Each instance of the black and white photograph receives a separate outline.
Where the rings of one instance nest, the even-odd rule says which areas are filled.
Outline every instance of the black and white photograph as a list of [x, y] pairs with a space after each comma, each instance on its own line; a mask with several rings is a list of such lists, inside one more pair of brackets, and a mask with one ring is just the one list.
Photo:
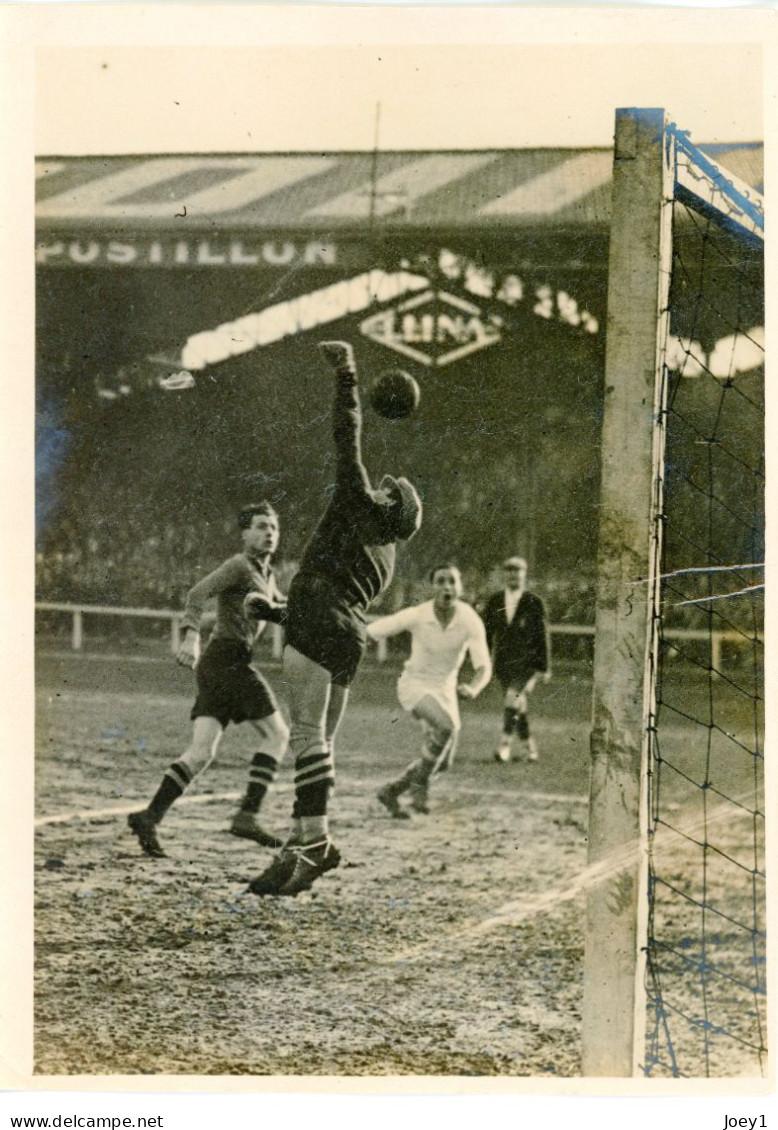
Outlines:
[[32, 951], [13, 1072], [32, 1090], [76, 1078], [86, 1091], [106, 1081], [216, 1080], [239, 1085], [490, 1086], [494, 1092], [575, 1093], [612, 1079], [628, 1094], [661, 1094], [690, 1081], [758, 1096], [770, 1085], [765, 774], [765, 143], [774, 27], [765, 11], [187, 6], [50, 7], [27, 25], [34, 94], [23, 180], [34, 205], [22, 274], [35, 282], [20, 372], [34, 406], [34, 545], [27, 582], [34, 633], [34, 730], [9, 750], [7, 830], [20, 831], [14, 890], [28, 890]]

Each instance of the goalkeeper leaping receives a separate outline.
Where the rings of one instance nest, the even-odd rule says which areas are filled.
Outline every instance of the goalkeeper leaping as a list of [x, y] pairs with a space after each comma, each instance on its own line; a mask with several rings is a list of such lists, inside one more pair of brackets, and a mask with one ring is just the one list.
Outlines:
[[295, 797], [291, 837], [269, 867], [249, 884], [254, 894], [292, 896], [309, 888], [318, 877], [337, 866], [341, 856], [328, 835], [328, 796], [334, 781], [333, 742], [346, 705], [349, 689], [366, 646], [366, 613], [371, 603], [385, 590], [394, 572], [396, 541], [411, 539], [421, 524], [422, 508], [418, 493], [407, 479], [385, 476], [374, 490], [361, 458], [361, 411], [356, 366], [350, 344], [324, 341], [318, 349], [336, 374], [333, 427], [336, 450], [336, 480], [331, 500], [303, 554], [300, 569], [290, 585], [287, 608], [277, 614], [262, 597], [257, 597], [256, 614], [264, 619], [277, 615], [286, 628], [284, 674], [288, 689], [291, 724], [290, 746], [295, 760]]

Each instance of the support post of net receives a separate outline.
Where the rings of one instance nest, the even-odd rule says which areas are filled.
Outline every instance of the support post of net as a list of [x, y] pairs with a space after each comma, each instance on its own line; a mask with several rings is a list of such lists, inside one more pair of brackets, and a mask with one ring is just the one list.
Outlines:
[[663, 434], [662, 365], [671, 261], [672, 150], [663, 109], [617, 110], [610, 243], [592, 725], [588, 857], [590, 879], [587, 896], [582, 1039], [582, 1074], [591, 1077], [628, 1077], [635, 1074], [642, 1056], [645, 1027], [644, 971], [647, 915], [646, 792], [648, 719], [650, 696], [645, 676], [652, 628], [651, 597], [657, 555], [653, 537], [661, 535], [661, 491], [654, 471]]
[[73, 613], [72, 630], [72, 649], [78, 651], [83, 649], [83, 614], [81, 609], [75, 609]]

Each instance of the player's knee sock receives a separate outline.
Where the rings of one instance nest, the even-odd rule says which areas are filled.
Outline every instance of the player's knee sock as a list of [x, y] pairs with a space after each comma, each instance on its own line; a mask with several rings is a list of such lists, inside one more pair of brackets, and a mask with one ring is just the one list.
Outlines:
[[503, 720], [503, 727], [502, 732], [504, 738], [509, 739], [516, 727], [519, 716], [518, 710], [507, 706], [504, 711]]
[[249, 779], [246, 793], [241, 803], [241, 811], [256, 814], [259, 810], [262, 802], [269, 788], [275, 779], [278, 766], [278, 759], [271, 753], [259, 752], [254, 755], [249, 772]]
[[290, 835], [287, 841], [292, 843], [301, 841], [302, 837], [302, 823], [300, 811], [300, 804], [298, 796], [295, 795], [292, 812], [292, 825]]
[[400, 777], [390, 783], [386, 788], [397, 797], [408, 790], [413, 782], [416, 767], [418, 763], [418, 758], [408, 766]]
[[424, 766], [428, 767], [427, 778], [433, 773], [447, 751], [453, 736], [450, 731], [438, 730], [428, 735], [422, 750], [422, 762]]
[[447, 771], [452, 763], [454, 750], [457, 740], [457, 733], [455, 730], [450, 736], [443, 747], [435, 765], [434, 772], [438, 773]]
[[424, 756], [417, 761], [413, 777], [412, 784], [423, 785], [427, 784], [434, 771], [436, 762]]
[[301, 820], [312, 817], [322, 817], [326, 815], [329, 792], [334, 783], [334, 765], [331, 745], [322, 739], [319, 735], [313, 736], [304, 732], [293, 731], [290, 743], [295, 755], [295, 782], [296, 810]]
[[407, 791], [415, 785], [426, 783], [433, 772], [440, 750], [436, 754], [432, 754], [428, 744], [423, 747], [422, 756], [411, 762], [400, 777], [388, 786], [392, 793], [398, 796]]
[[312, 818], [325, 819], [327, 814], [328, 798], [331, 782], [327, 781], [321, 781], [313, 784], [297, 788], [300, 815], [299, 822], [299, 832], [302, 836], [303, 840], [307, 839], [306, 830]]
[[530, 736], [528, 717], [527, 713], [521, 713], [518, 715], [517, 728], [518, 735], [521, 741], [527, 741]]
[[437, 738], [429, 737], [423, 746], [422, 755], [411, 768], [411, 786], [425, 786], [435, 771], [436, 766], [448, 743]]
[[155, 823], [159, 823], [173, 803], [181, 796], [191, 782], [193, 776], [190, 769], [183, 760], [177, 760], [169, 766], [156, 793], [146, 810]]

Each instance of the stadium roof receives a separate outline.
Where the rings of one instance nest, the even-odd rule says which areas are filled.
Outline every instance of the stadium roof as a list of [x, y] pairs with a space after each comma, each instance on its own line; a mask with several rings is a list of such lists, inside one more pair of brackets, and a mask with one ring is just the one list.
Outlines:
[[[36, 219], [38, 230], [130, 228], [182, 233], [182, 223], [189, 229], [294, 229], [312, 234], [365, 226], [372, 218], [384, 228], [421, 228], [425, 229], [607, 226], [610, 216], [610, 187], [613, 155], [611, 149], [531, 149], [515, 150], [209, 155], [177, 155], [134, 157], [43, 157], [36, 160]], [[761, 193], [763, 181], [763, 146], [756, 144], [700, 146], [716, 162]]]

